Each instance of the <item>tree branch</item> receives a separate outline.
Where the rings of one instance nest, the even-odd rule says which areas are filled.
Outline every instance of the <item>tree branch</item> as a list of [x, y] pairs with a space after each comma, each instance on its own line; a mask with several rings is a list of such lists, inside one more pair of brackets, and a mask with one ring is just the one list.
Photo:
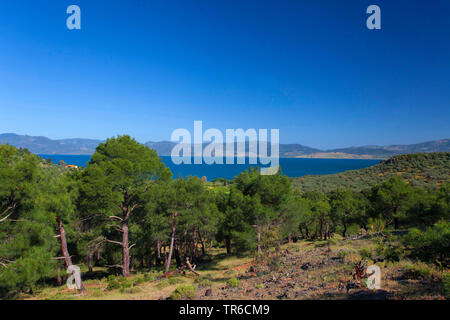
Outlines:
[[[53, 257], [50, 259], [57, 260], [61, 260], [66, 258], [63, 256], [59, 257]], [[73, 256], [70, 256], [71, 259]]]
[[4, 221], [10, 216], [11, 216], [14, 211], [14, 209], [15, 205], [11, 206], [9, 206], [9, 207], [5, 209], [1, 215], [7, 214], [6, 213], [10, 210], [12, 211], [4, 217], [0, 219], [0, 223]]
[[123, 219], [117, 216], [109, 216], [109, 218], [114, 219], [116, 219], [120, 221], [123, 221]]
[[107, 239], [105, 239], [107, 242], [117, 244], [122, 246], [122, 243], [120, 242]]

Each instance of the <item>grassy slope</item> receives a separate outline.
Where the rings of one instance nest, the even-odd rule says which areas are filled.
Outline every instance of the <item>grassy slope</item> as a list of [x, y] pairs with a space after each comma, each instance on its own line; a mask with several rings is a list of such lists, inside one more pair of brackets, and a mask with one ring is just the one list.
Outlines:
[[294, 188], [303, 191], [320, 190], [324, 192], [329, 192], [339, 188], [349, 188], [358, 191], [368, 188], [385, 180], [394, 175], [400, 176], [413, 186], [428, 187], [439, 187], [442, 183], [450, 181], [450, 152], [440, 152], [436, 153], [414, 154], [396, 156], [385, 160], [374, 166], [358, 170], [352, 170], [341, 173], [329, 175], [323, 175], [307, 176], [299, 178], [293, 178], [293, 182]]

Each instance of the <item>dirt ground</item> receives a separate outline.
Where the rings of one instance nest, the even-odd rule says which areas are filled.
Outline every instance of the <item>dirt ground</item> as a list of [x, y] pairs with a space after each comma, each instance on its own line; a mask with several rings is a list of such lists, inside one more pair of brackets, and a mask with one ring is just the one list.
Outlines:
[[[208, 257], [198, 264], [197, 270], [200, 276], [190, 273], [182, 274], [166, 279], [156, 275], [155, 270], [147, 272], [147, 280], [134, 283], [131, 288], [108, 290], [108, 282], [105, 277], [84, 281], [86, 291], [82, 293], [62, 287], [49, 287], [39, 290], [32, 295], [21, 296], [25, 299], [92, 299], [96, 300], [127, 299], [168, 299], [173, 291], [180, 285], [190, 285], [197, 288], [195, 299], [231, 300], [229, 299], [260, 300], [287, 299], [291, 300], [332, 299], [444, 299], [441, 277], [442, 272], [427, 265], [428, 276], [412, 275], [407, 269], [408, 263], [403, 261], [395, 263], [368, 260], [369, 265], [374, 263], [381, 268], [381, 290], [370, 290], [366, 288], [351, 288], [347, 291], [347, 284], [352, 281], [353, 264], [361, 260], [360, 250], [373, 250], [376, 244], [368, 238], [358, 240], [339, 240], [332, 243], [302, 241], [283, 245], [281, 253], [277, 256], [273, 255], [262, 262], [258, 262], [251, 256], [241, 257], [225, 255], [224, 249], [217, 248], [210, 250]], [[132, 282], [146, 274], [142, 272], [127, 280]], [[234, 280], [235, 288], [230, 285], [230, 279]]]

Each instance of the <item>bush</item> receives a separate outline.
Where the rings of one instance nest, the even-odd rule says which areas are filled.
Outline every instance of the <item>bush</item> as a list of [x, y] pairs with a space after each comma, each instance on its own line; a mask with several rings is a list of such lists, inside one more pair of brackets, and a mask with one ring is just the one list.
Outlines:
[[206, 278], [199, 277], [194, 281], [199, 284], [200, 287], [207, 287], [211, 285], [211, 283], [210, 279]]
[[371, 259], [372, 255], [370, 250], [366, 248], [364, 248], [360, 250], [359, 253], [362, 259]]
[[172, 300], [191, 299], [192, 299], [196, 296], [197, 292], [197, 287], [193, 285], [184, 284], [177, 287], [174, 291], [170, 296], [171, 301]]
[[404, 249], [399, 242], [398, 242], [396, 237], [394, 237], [388, 242], [384, 242], [380, 241], [376, 249], [377, 255], [382, 257], [386, 260], [390, 262], [397, 262], [401, 260], [403, 258], [405, 254]]
[[435, 271], [433, 268], [426, 264], [422, 262], [418, 262], [416, 263], [407, 263], [403, 268], [405, 271], [405, 276], [410, 279], [430, 279]]
[[412, 229], [403, 239], [403, 243], [407, 246], [410, 252], [410, 256], [426, 262], [431, 262], [443, 267], [449, 267], [450, 237], [450, 222], [442, 221], [423, 231], [416, 228]]
[[228, 280], [226, 284], [227, 284], [227, 287], [232, 288], [238, 287], [240, 284], [240, 280], [239, 280], [235, 278], [232, 278]]
[[121, 286], [120, 282], [118, 280], [114, 275], [110, 275], [107, 279], [108, 285], [106, 289], [107, 290], [115, 290], [120, 288]]
[[444, 294], [448, 300], [449, 297], [450, 299], [450, 273], [446, 273], [443, 275], [442, 276], [443, 290]]
[[269, 258], [268, 257], [267, 266], [268, 266], [270, 271], [278, 271], [281, 266], [281, 260], [279, 256], [277, 255], [274, 256]]

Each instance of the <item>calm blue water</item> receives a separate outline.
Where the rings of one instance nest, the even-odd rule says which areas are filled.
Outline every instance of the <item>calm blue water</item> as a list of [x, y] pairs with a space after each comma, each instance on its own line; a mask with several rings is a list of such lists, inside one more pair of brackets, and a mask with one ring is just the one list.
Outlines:
[[[306, 175], [330, 174], [367, 167], [377, 164], [381, 160], [363, 159], [314, 159], [292, 158], [280, 158], [280, 163], [283, 173], [291, 177], [300, 177]], [[205, 175], [209, 181], [218, 178], [224, 178], [231, 179], [251, 166], [247, 164], [243, 165], [208, 165], [204, 164], [198, 165], [193, 164], [189, 165], [182, 164], [178, 165], [173, 164], [170, 156], [161, 157], [164, 162], [171, 170], [174, 177], [180, 176], [185, 177], [191, 175], [201, 177]], [[51, 159], [57, 165], [61, 159], [66, 163], [84, 167], [90, 159], [90, 155], [39, 155], [45, 159]]]

